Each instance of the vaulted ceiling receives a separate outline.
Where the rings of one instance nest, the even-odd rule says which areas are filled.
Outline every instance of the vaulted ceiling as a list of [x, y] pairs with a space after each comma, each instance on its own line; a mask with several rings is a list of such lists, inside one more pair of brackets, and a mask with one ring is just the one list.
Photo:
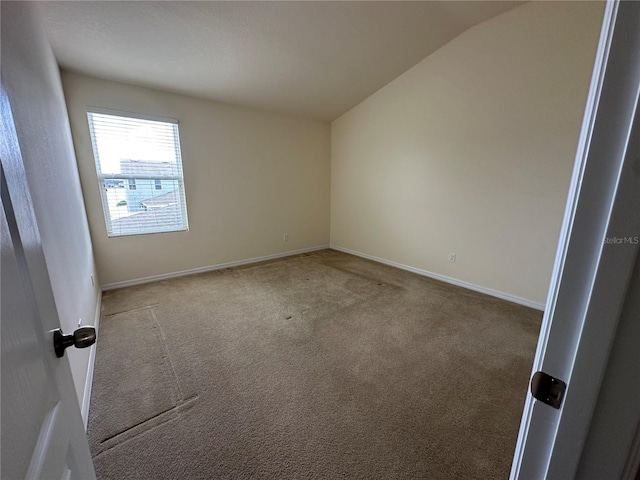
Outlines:
[[63, 68], [103, 78], [246, 106], [323, 120], [333, 120], [470, 27], [517, 6], [522, 2], [488, 1], [453, 2], [355, 1], [246, 2], [132, 1], [50, 1], [39, 4], [58, 64]]

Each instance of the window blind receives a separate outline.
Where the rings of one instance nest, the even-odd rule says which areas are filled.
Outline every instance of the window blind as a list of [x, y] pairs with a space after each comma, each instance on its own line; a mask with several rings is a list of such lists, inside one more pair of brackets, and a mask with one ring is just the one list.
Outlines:
[[115, 114], [89, 111], [88, 118], [108, 237], [188, 230], [188, 224], [178, 126], [177, 122], [170, 120], [162, 121]]

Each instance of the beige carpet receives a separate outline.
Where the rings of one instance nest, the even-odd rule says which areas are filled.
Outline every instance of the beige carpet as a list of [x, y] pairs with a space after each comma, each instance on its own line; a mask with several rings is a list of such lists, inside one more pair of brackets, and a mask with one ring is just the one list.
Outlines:
[[419, 478], [436, 479], [504, 479], [508, 476], [541, 319], [540, 312], [335, 251], [327, 250], [285, 259], [112, 291], [104, 293], [89, 424], [89, 439], [99, 479], [273, 479], [344, 478], [367, 479]]

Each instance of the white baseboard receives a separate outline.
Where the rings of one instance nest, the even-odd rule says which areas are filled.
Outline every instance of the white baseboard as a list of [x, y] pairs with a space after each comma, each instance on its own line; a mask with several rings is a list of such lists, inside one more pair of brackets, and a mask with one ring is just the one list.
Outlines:
[[[91, 394], [97, 344], [90, 347], [89, 359], [86, 377], [85, 381], [83, 399], [82, 401], [81, 412], [85, 430], [87, 429]], [[99, 290], [96, 305], [93, 327], [94, 326], [97, 335], [99, 328], [99, 323], [101, 312], [102, 294]]]
[[468, 289], [495, 297], [518, 304], [539, 310], [544, 312], [545, 304], [533, 301], [492, 289], [467, 282], [450, 277], [395, 262], [359, 252], [346, 248], [331, 244], [329, 248], [371, 260], [424, 276]]
[[275, 259], [321, 250], [330, 248], [328, 244], [313, 247], [301, 249], [275, 254], [241, 260], [214, 265], [207, 266], [186, 270], [157, 275], [126, 281], [107, 284], [102, 286], [103, 291], [111, 290], [121, 288], [168, 279], [200, 273], [234, 267]]

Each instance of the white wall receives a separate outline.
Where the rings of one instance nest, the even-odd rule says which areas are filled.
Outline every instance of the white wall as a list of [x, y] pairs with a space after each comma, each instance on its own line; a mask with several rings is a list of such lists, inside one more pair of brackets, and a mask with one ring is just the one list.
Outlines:
[[[601, 23], [603, 5], [595, 2], [531, 2], [471, 28], [332, 123], [331, 204], [331, 244], [429, 272], [457, 279], [534, 303], [545, 302]], [[450, 252], [457, 253], [457, 263], [448, 263]]]
[[[2, 75], [11, 103], [28, 181], [54, 296], [62, 329], [66, 333], [71, 333], [77, 328], [79, 318], [85, 326], [94, 324], [100, 293], [97, 287], [92, 286], [90, 276], [95, 273], [92, 249], [79, 180], [67, 114], [58, 67], [40, 23], [35, 4], [27, 2], [2, 2]], [[79, 402], [82, 405], [91, 349], [71, 349], [67, 349]]]
[[[330, 128], [328, 123], [300, 119], [251, 109], [235, 107], [210, 101], [64, 72], [62, 76], [99, 274], [104, 285], [324, 245], [329, 243]], [[179, 124], [190, 230], [186, 232], [107, 238], [86, 114], [89, 106], [179, 119]], [[283, 233], [289, 233], [289, 241], [283, 242]]]

